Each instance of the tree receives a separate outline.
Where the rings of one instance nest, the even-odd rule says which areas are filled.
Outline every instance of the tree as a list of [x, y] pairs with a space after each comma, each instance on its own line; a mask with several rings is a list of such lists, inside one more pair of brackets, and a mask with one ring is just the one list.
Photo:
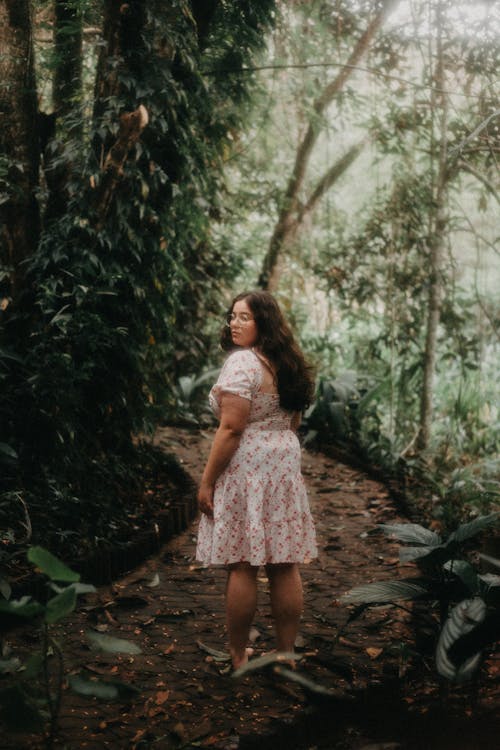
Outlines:
[[[363, 401], [365, 419], [358, 432], [378, 460], [411, 459], [414, 451], [430, 459], [458, 460], [473, 412], [483, 440], [470, 439], [469, 446], [486, 454], [496, 449], [492, 430], [483, 424], [474, 387], [487, 391], [493, 359], [481, 359], [494, 345], [497, 302], [464, 271], [476, 254], [495, 253], [498, 174], [498, 100], [495, 91], [495, 68], [499, 64], [494, 19], [473, 12], [469, 4], [418, 2], [411, 17], [398, 6], [373, 38], [330, 107], [317, 120], [307, 119], [319, 92], [332, 82], [331, 70], [342, 66], [368, 26], [366, 2], [358, 4], [365, 14], [353, 14], [352, 4], [318, 2], [294, 5], [273, 36], [269, 51], [281, 56], [262, 64], [261, 79], [273, 95], [262, 93], [260, 131], [256, 124], [238, 143], [241, 160], [230, 172], [235, 199], [225, 217], [230, 230], [220, 234], [239, 244], [246, 259], [242, 283], [265, 282], [266, 269], [276, 268], [272, 284], [284, 303], [293, 308], [304, 342], [326, 376], [347, 369], [359, 372], [361, 391], [374, 387]], [[362, 142], [367, 144], [329, 190], [328, 173]], [[298, 147], [310, 132], [315, 139], [305, 172], [297, 167]], [[296, 195], [292, 186], [287, 204], [282, 178], [296, 168], [301, 189]], [[277, 238], [279, 267], [269, 251]], [[438, 47], [436, 14], [440, 12], [441, 40]], [[495, 411], [492, 389], [486, 400]], [[424, 438], [424, 418], [431, 429]], [[471, 395], [470, 409], [464, 394]], [[266, 242], [267, 252], [257, 250]]]
[[[83, 52], [83, 6], [73, 0], [55, 0], [54, 39], [54, 52], [56, 61], [53, 90], [53, 101], [54, 109], [60, 122], [67, 116], [75, 113], [75, 103], [80, 104], [82, 94]], [[75, 117], [74, 127], [81, 130], [81, 117]]]
[[2, 115], [2, 126], [0, 134], [0, 172], [4, 193], [4, 197], [0, 205], [1, 247], [0, 259], [4, 268], [2, 282], [5, 307], [18, 293], [21, 281], [21, 265], [33, 252], [37, 244], [39, 233], [39, 208], [36, 195], [40, 157], [37, 122], [37, 106], [32, 39], [32, 26], [31, 3], [27, 0], [1, 0], [0, 5], [0, 73], [3, 84], [0, 88], [0, 111]]
[[[0, 415], [5, 429], [0, 446], [0, 462], [10, 465], [0, 489], [13, 492], [23, 485], [35, 535], [44, 533], [38, 513], [51, 506], [56, 524], [96, 539], [110, 526], [109, 520], [143, 483], [143, 452], [135, 442], [175, 405], [175, 383], [180, 371], [202, 366], [210, 348], [202, 333], [212, 310], [219, 309], [221, 290], [235, 263], [210, 242], [210, 217], [217, 212], [223, 180], [221, 154], [243, 123], [253, 79], [236, 82], [218, 71], [248, 63], [265, 38], [263, 32], [272, 22], [274, 3], [270, 0], [234, 4], [152, 0], [116, 1], [54, 0], [49, 9], [42, 3], [43, 16], [31, 15], [32, 2], [0, 2], [2, 26], [0, 38], [4, 79], [2, 110], [10, 113], [2, 135], [3, 177], [9, 195], [3, 211], [2, 259], [13, 282], [5, 291], [0, 322]], [[35, 72], [40, 81], [53, 74], [54, 96], [46, 111], [55, 120], [53, 134], [44, 148], [41, 172]], [[34, 69], [31, 42], [38, 23], [53, 23], [54, 55], [43, 54]], [[93, 64], [93, 77], [80, 75]], [[82, 108], [80, 93], [91, 100]], [[91, 22], [93, 35], [82, 33]]]
[[433, 387], [437, 356], [437, 341], [444, 282], [443, 275], [443, 256], [447, 230], [447, 221], [446, 212], [449, 175], [449, 166], [447, 129], [448, 125], [448, 103], [445, 91], [445, 79], [443, 40], [443, 18], [439, 4], [436, 9], [435, 26], [437, 32], [436, 45], [436, 68], [434, 78], [436, 88], [431, 91], [435, 102], [432, 107], [433, 116], [437, 121], [436, 128], [432, 127], [430, 153], [435, 159], [436, 166], [433, 170], [434, 186], [432, 190], [432, 201], [428, 218], [429, 256], [430, 264], [426, 338], [425, 343], [423, 376], [420, 403], [420, 420], [417, 447], [422, 450], [428, 449], [430, 441], [433, 412]]
[[384, 20], [396, 4], [396, 0], [385, 0], [374, 12], [373, 16], [364, 32], [354, 43], [354, 47], [346, 63], [335, 78], [325, 86], [313, 103], [309, 122], [305, 134], [297, 148], [293, 169], [283, 198], [279, 216], [270, 241], [268, 251], [264, 259], [259, 282], [260, 286], [273, 291], [277, 289], [280, 274], [279, 269], [280, 256], [286, 254], [287, 248], [293, 240], [304, 219], [311, 213], [324, 195], [357, 157], [365, 144], [365, 138], [353, 146], [328, 169], [318, 181], [308, 198], [300, 200], [306, 173], [312, 152], [320, 134], [322, 121], [328, 108], [339, 94], [363, 57]]

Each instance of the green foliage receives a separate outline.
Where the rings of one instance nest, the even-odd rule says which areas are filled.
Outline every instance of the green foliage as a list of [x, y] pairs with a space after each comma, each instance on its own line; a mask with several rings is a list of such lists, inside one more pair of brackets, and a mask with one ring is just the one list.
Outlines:
[[[374, 582], [356, 586], [342, 596], [341, 601], [347, 604], [370, 605], [411, 600], [426, 601], [431, 608], [438, 607], [438, 622], [436, 626], [436, 667], [439, 674], [450, 680], [460, 682], [470, 679], [481, 665], [482, 650], [498, 640], [498, 631], [496, 627], [500, 614], [500, 576], [480, 573], [474, 564], [470, 551], [469, 541], [498, 523], [500, 513], [493, 513], [485, 516], [480, 516], [460, 525], [444, 539], [434, 531], [417, 524], [383, 524], [379, 526], [387, 536], [397, 539], [404, 544], [400, 549], [399, 556], [402, 563], [417, 562], [422, 575], [416, 578]], [[471, 653], [465, 637], [476, 635]], [[493, 623], [496, 628], [479, 629], [486, 623]], [[464, 641], [468, 647], [463, 650]]]
[[217, 378], [219, 368], [211, 368], [198, 376], [194, 375], [185, 375], [180, 377], [174, 391], [175, 399], [171, 415], [167, 414], [167, 419], [173, 422], [195, 426], [210, 424], [213, 419], [212, 413], [209, 409], [207, 397], [209, 388]]
[[86, 697], [93, 697], [106, 700], [129, 700], [138, 696], [141, 692], [133, 685], [116, 680], [110, 681], [104, 681], [89, 677], [83, 674], [77, 675], [69, 675], [68, 682], [73, 692]]
[[388, 379], [373, 383], [373, 379], [360, 377], [354, 371], [346, 371], [336, 379], [320, 378], [315, 400], [305, 416], [305, 426], [308, 431], [305, 438], [306, 443], [315, 439], [321, 444], [331, 444], [338, 445], [352, 453], [362, 457], [369, 463], [382, 465], [389, 472], [394, 472], [397, 459], [397, 448], [383, 434], [383, 399], [390, 387]]
[[[474, 464], [475, 481], [480, 485], [490, 472], [485, 464], [498, 452], [498, 344], [495, 332], [498, 322], [496, 257], [498, 170], [490, 161], [499, 126], [493, 101], [494, 67], [500, 63], [494, 41], [499, 29], [494, 12], [471, 13], [471, 18], [461, 23], [451, 2], [437, 4], [445, 17], [443, 28], [449, 119], [444, 137], [449, 149], [449, 177], [443, 262], [440, 277], [443, 287], [433, 399], [432, 445], [426, 454], [416, 455], [428, 304], [430, 248], [434, 239], [435, 181], [440, 117], [432, 84], [436, 67], [436, 38], [429, 34], [428, 19], [438, 6], [422, 1], [402, 25], [390, 18], [374, 39], [363, 61], [322, 118], [315, 116], [313, 103], [337, 76], [339, 62], [347, 60], [375, 12], [377, 3], [336, 3], [334, 8], [321, 3], [284, 7], [260, 76], [259, 116], [240, 140], [241, 157], [229, 165], [232, 205], [221, 233], [226, 241], [238, 244], [244, 265], [235, 286], [255, 283], [290, 179], [306, 124], [311, 120], [321, 133], [310, 161], [292, 221], [299, 218], [320, 178], [357, 139], [369, 135], [370, 143], [339, 183], [335, 183], [315, 212], [298, 229], [283, 259], [278, 296], [298, 322], [303, 346], [317, 364], [322, 381], [333, 381], [344, 371], [355, 371], [366, 388], [382, 388], [356, 426], [351, 424], [355, 410], [332, 398], [328, 410], [320, 384], [314, 429], [344, 444], [355, 437], [357, 450], [392, 474], [402, 468], [415, 476], [424, 475], [441, 499], [446, 486], [446, 476], [465, 465]], [[488, 491], [474, 501], [486, 513], [492, 495]], [[480, 122], [485, 128], [467, 140]], [[470, 80], [472, 88], [463, 89], [464, 79]]]
[[[9, 681], [0, 691], [3, 719], [8, 727], [17, 732], [44, 732], [47, 747], [53, 747], [62, 698], [64, 674], [63, 653], [59, 635], [56, 639], [51, 626], [65, 619], [75, 609], [78, 595], [95, 592], [93, 585], [79, 583], [80, 576], [45, 548], [34, 546], [27, 549], [27, 559], [46, 577], [48, 589], [53, 593], [42, 603], [27, 595], [16, 600], [9, 597], [0, 600], [0, 617], [22, 618], [39, 624], [40, 649], [32, 652], [23, 665], [19, 658], [11, 655], [9, 659], [0, 661], [0, 674], [11, 676]], [[78, 694], [109, 699], [128, 699], [138, 694], [138, 689], [115, 681], [90, 680], [84, 676], [73, 675], [68, 678], [69, 686]], [[120, 653], [137, 654], [142, 652], [137, 645], [128, 641], [88, 630], [87, 637], [92, 646], [108, 653]], [[61, 588], [60, 582], [68, 584]]]
[[[252, 75], [229, 72], [246, 65], [264, 41], [264, 30], [272, 21], [273, 2], [217, 4], [215, 14], [196, 18], [189, 2], [124, 4], [105, 27], [100, 6], [82, 0], [77, 6], [85, 21], [117, 37], [113, 56], [108, 57], [100, 34], [85, 40], [83, 65], [86, 96], [94, 97], [94, 77], [98, 77], [92, 111], [75, 102], [64, 123], [60, 122], [44, 153], [45, 176], [37, 196], [45, 220], [37, 252], [23, 264], [22, 288], [13, 295], [7, 270], [1, 281], [0, 344], [0, 420], [5, 427], [0, 448], [0, 497], [21, 491], [32, 521], [35, 542], [46, 536], [47, 524], [39, 523], [46, 507], [51, 533], [84, 535], [83, 550], [109, 534], [114, 518], [141, 493], [144, 452], [136, 447], [137, 436], [150, 434], [167, 410], [190, 411], [191, 404], [178, 402], [180, 378], [202, 369], [211, 354], [206, 331], [220, 307], [220, 291], [238, 264], [233, 250], [218, 245], [211, 236], [210, 222], [219, 215], [224, 198], [223, 159], [249, 111]], [[103, 186], [109, 177], [102, 163], [116, 142], [121, 114], [137, 110], [140, 104], [146, 108], [150, 121], [125, 162], [116, 184], [104, 201]], [[49, 80], [57, 64], [47, 45], [38, 70], [38, 81]], [[46, 23], [42, 12], [35, 23]], [[0, 179], [7, 178], [0, 166]]]

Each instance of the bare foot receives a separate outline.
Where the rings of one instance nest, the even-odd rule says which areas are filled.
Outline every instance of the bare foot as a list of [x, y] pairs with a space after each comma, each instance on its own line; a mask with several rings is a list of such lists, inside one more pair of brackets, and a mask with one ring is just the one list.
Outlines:
[[235, 670], [243, 666], [248, 663], [249, 657], [253, 655], [254, 649], [249, 647], [244, 650], [243, 655], [236, 654], [231, 652], [231, 656], [233, 668]]

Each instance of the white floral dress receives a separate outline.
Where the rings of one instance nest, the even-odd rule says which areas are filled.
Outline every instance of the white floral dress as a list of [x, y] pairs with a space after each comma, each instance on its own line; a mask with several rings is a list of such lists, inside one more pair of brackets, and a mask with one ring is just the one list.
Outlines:
[[252, 349], [239, 349], [229, 355], [209, 396], [210, 404], [216, 416], [220, 416], [220, 397], [223, 392], [235, 394], [251, 401], [249, 418], [238, 447], [226, 468], [216, 482], [214, 494], [214, 519], [202, 514], [199, 526], [196, 558], [206, 565], [225, 565], [245, 561], [255, 566], [271, 563], [288, 563], [305, 562], [317, 556], [315, 531], [301, 469], [301, 453], [298, 438], [290, 427], [293, 414], [281, 409], [278, 394], [261, 392], [263, 365]]

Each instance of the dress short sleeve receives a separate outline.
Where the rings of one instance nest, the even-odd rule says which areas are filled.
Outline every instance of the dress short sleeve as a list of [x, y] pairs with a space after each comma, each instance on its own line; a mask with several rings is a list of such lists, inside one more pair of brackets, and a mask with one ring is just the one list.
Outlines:
[[262, 369], [259, 361], [255, 354], [249, 349], [242, 349], [231, 353], [224, 363], [216, 383], [211, 390], [209, 396], [210, 404], [217, 415], [220, 410], [221, 393], [230, 393], [249, 400], [259, 391], [262, 379]]

